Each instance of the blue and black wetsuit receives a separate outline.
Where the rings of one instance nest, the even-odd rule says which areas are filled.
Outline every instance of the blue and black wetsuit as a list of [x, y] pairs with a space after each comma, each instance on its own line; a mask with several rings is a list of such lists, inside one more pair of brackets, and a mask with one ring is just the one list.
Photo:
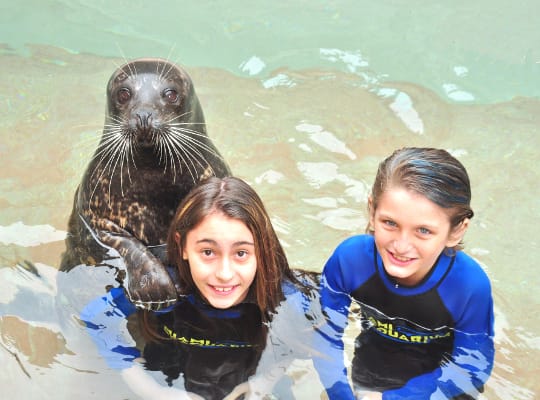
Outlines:
[[254, 374], [265, 345], [267, 330], [261, 319], [261, 314], [257, 305], [248, 301], [227, 309], [217, 309], [207, 304], [198, 295], [191, 295], [180, 299], [178, 303], [167, 310], [155, 313], [157, 325], [156, 331], [164, 340], [147, 342], [141, 354], [127, 338], [123, 337], [121, 325], [125, 322], [125, 318], [136, 310], [127, 300], [122, 288], [114, 288], [106, 295], [90, 303], [80, 315], [109, 365], [117, 369], [129, 368], [134, 359], [140, 356], [144, 357], [146, 370], [162, 371], [169, 386], [182, 375], [184, 389], [200, 395], [206, 399], [222, 399], [238, 385]]
[[[128, 369], [137, 357], [144, 357], [146, 370], [162, 371], [169, 386], [180, 377], [178, 383], [184, 389], [198, 394], [207, 399], [222, 399], [237, 385], [246, 381], [256, 373], [260, 375], [272, 370], [274, 365], [283, 365], [284, 361], [289, 362], [298, 357], [306, 358], [305, 354], [297, 352], [291, 346], [292, 335], [301, 336], [302, 345], [310, 346], [305, 336], [306, 326], [311, 326], [306, 314], [313, 299], [289, 281], [285, 281], [281, 284], [285, 298], [279, 306], [270, 325], [262, 322], [261, 313], [257, 305], [249, 300], [227, 309], [216, 309], [195, 294], [180, 298], [175, 305], [154, 314], [157, 323], [156, 332], [167, 340], [146, 343], [142, 351], [138, 350], [133, 339], [128, 332], [126, 318], [137, 310], [128, 300], [122, 288], [114, 288], [105, 295], [97, 298], [87, 305], [81, 313], [81, 318], [97, 347], [109, 366], [115, 369]], [[272, 386], [264, 389], [272, 390]]]
[[342, 339], [352, 299], [360, 306], [362, 326], [361, 333], [356, 339], [351, 375], [355, 389], [381, 391], [385, 399], [472, 398], [481, 391], [491, 372], [494, 357], [493, 340], [493, 306], [489, 279], [479, 265], [463, 252], [458, 251], [452, 256], [442, 253], [428, 275], [417, 285], [410, 287], [400, 285], [386, 273], [372, 235], [357, 235], [340, 244], [325, 266], [321, 282], [321, 305], [328, 321], [319, 331], [318, 342], [328, 356], [315, 359], [315, 365], [331, 399], [355, 399], [352, 390], [348, 383], [344, 359]]
[[150, 370], [162, 371], [170, 384], [182, 374], [185, 389], [198, 394], [206, 399], [222, 399], [239, 384], [248, 380], [255, 372], [265, 344], [267, 331], [261, 320], [261, 314], [256, 304], [247, 302], [224, 310], [214, 308], [195, 296], [191, 296], [180, 305], [177, 305], [171, 312], [157, 316], [159, 333], [172, 340], [147, 343], [144, 350], [145, 367]]

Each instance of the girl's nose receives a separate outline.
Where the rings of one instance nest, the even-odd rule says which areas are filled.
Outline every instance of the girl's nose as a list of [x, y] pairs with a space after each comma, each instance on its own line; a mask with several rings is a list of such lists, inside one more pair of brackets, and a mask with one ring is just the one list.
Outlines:
[[234, 275], [234, 272], [231, 264], [229, 259], [225, 256], [221, 261], [221, 262], [216, 271], [216, 276], [219, 280], [226, 281], [230, 280]]

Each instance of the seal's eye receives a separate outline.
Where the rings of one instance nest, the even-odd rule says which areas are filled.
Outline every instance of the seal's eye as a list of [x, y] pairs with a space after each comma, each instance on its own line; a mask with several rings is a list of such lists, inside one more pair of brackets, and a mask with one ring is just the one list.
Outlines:
[[120, 104], [124, 104], [129, 101], [131, 97], [131, 93], [129, 89], [127, 88], [121, 88], [117, 93], [117, 99]]
[[163, 93], [163, 97], [170, 103], [175, 103], [178, 99], [178, 94], [176, 90], [172, 89], [166, 89]]

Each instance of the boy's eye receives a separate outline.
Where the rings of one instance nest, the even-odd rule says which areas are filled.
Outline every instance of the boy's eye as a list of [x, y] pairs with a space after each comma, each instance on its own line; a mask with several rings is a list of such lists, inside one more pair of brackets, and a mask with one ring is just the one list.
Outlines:
[[384, 224], [389, 226], [391, 227], [395, 227], [397, 225], [394, 221], [390, 220], [384, 220], [383, 222]]
[[421, 234], [426, 235], [431, 233], [431, 231], [429, 229], [425, 228], [419, 228], [418, 230]]

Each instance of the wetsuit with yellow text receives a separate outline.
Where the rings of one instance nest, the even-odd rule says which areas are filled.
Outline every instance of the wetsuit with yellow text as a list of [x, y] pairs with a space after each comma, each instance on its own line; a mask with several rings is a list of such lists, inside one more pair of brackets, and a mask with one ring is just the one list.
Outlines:
[[321, 282], [321, 305], [328, 322], [319, 329], [318, 343], [324, 355], [313, 360], [330, 399], [354, 399], [353, 391], [348, 382], [343, 351], [343, 337], [352, 301], [359, 305], [361, 320], [361, 334], [355, 339], [351, 376], [355, 390], [381, 391], [384, 399], [413, 399], [446, 398], [463, 399], [474, 398], [482, 389], [493, 367], [493, 304], [489, 279], [483, 270], [471, 257], [460, 251], [452, 255], [441, 254], [428, 275], [417, 285], [410, 287], [399, 285], [385, 271], [372, 235], [357, 235], [340, 244], [325, 265]]

